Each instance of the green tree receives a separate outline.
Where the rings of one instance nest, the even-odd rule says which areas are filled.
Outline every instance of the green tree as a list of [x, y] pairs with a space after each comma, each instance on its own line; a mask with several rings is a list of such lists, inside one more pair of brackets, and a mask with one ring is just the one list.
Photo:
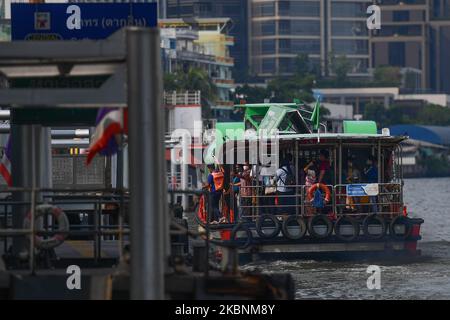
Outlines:
[[417, 123], [422, 124], [429, 125], [450, 126], [450, 109], [439, 105], [429, 104], [419, 110], [417, 117]]
[[363, 118], [366, 120], [371, 120], [376, 122], [379, 129], [385, 126], [387, 122], [386, 111], [383, 104], [379, 103], [369, 103], [365, 105], [364, 109]]
[[173, 73], [164, 75], [164, 89], [167, 91], [195, 91], [199, 90], [201, 93], [202, 99], [204, 99], [209, 103], [213, 102], [217, 100], [217, 89], [212, 80], [204, 69], [191, 67], [185, 72], [181, 71], [177, 71]]
[[295, 68], [294, 72], [296, 77], [302, 77], [307, 76], [312, 74], [313, 70], [310, 60], [308, 55], [304, 53], [299, 53], [295, 59]]
[[373, 79], [373, 83], [376, 85], [383, 86], [391, 86], [398, 87], [401, 85], [402, 79], [401, 71], [399, 67], [391, 66], [379, 66], [374, 69]]
[[268, 83], [267, 89], [270, 94], [272, 102], [291, 102], [295, 99], [299, 99], [306, 102], [312, 102], [314, 99], [312, 93], [312, 89], [314, 82], [315, 77], [312, 75], [308, 75], [300, 78], [299, 77], [281, 78], [276, 78], [272, 80]]
[[[250, 86], [247, 84], [242, 85], [244, 86], [240, 86], [235, 89], [235, 94], [240, 96], [242, 95], [247, 103], [260, 103], [264, 101], [264, 99], [270, 98], [270, 94], [267, 89], [263, 87], [254, 86]], [[236, 98], [234, 103], [239, 103], [241, 99], [240, 98]]]
[[347, 85], [349, 81], [348, 78], [348, 73], [351, 71], [352, 65], [348, 58], [344, 55], [338, 56], [333, 55], [335, 54], [331, 54], [330, 63], [330, 67], [331, 71], [335, 74], [336, 84], [339, 86], [343, 86]]

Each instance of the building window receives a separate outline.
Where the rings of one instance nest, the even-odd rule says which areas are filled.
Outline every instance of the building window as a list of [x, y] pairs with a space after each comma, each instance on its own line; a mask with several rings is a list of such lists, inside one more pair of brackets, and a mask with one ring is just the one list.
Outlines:
[[280, 58], [279, 61], [279, 72], [282, 73], [293, 73], [294, 68], [293, 70], [294, 65], [293, 60], [292, 58]]
[[262, 73], [274, 73], [275, 71], [275, 59], [262, 59]]
[[338, 40], [333, 40], [332, 43], [332, 49], [335, 54], [368, 54], [368, 41], [366, 40], [354, 40], [340, 39]]
[[280, 39], [279, 42], [279, 53], [291, 53], [291, 40], [289, 39]]
[[290, 22], [292, 21], [288, 20], [282, 20], [280, 21], [279, 22], [279, 34], [284, 35], [290, 35], [291, 31]]
[[257, 17], [274, 16], [275, 14], [275, 3], [273, 2], [267, 2], [265, 3], [254, 3], [253, 6], [252, 10], [253, 14], [253, 17]]
[[194, 4], [194, 12], [200, 17], [207, 17], [211, 15], [212, 7], [211, 3], [197, 3], [199, 4]]
[[279, 15], [285, 16], [304, 17], [320, 17], [320, 1], [279, 1], [278, 4], [279, 11]]
[[342, 2], [338, 1], [340, 2], [332, 3], [331, 9], [332, 13], [332, 17], [356, 17], [367, 18], [366, 9], [367, 11], [367, 3], [359, 2]]
[[262, 40], [261, 46], [262, 50], [262, 54], [274, 54], [275, 52], [275, 40], [271, 39], [267, 39], [269, 40]]
[[275, 33], [275, 22], [273, 21], [264, 21], [262, 22], [254, 22], [253, 27], [254, 36], [261, 36], [274, 35]]
[[405, 43], [403, 42], [390, 42], [388, 46], [389, 54], [389, 65], [394, 66], [405, 67]]
[[320, 36], [320, 21], [303, 21], [297, 20], [299, 21], [292, 21], [291, 24], [292, 35], [315, 35]]
[[366, 22], [358, 21], [333, 21], [332, 24], [331, 32], [333, 36], [368, 36], [368, 30], [366, 24]]
[[393, 21], [397, 22], [404, 21], [409, 21], [409, 11], [393, 11]]
[[321, 46], [320, 39], [293, 39], [291, 43], [291, 45], [292, 53], [296, 54], [300, 53], [315, 54], [320, 54], [320, 50]]
[[283, 35], [295, 35], [316, 36], [320, 36], [320, 21], [316, 21], [290, 20], [279, 20], [279, 33]]
[[421, 36], [422, 34], [422, 27], [419, 25], [411, 25], [407, 26], [385, 26], [378, 31], [378, 35], [383, 36], [393, 36], [397, 35], [402, 36]]

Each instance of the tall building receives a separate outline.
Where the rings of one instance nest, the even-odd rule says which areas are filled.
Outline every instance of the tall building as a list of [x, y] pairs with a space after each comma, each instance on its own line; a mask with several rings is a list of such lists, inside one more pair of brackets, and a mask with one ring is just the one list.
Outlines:
[[374, 30], [371, 38], [372, 56], [372, 63], [374, 67], [385, 65], [397, 66], [416, 70], [420, 75], [420, 88], [424, 91], [433, 91], [450, 93], [450, 65], [448, 57], [450, 50], [450, 11], [449, 0], [376, 0], [381, 9], [381, 22], [382, 26], [380, 30]]
[[272, 77], [276, 75], [289, 75], [293, 74], [294, 59], [300, 53], [307, 54], [313, 64], [320, 68], [323, 75], [331, 73], [328, 63], [331, 55], [339, 56], [346, 55], [352, 66], [349, 75], [353, 77], [368, 76], [368, 69], [370, 65], [369, 35], [366, 25], [367, 14], [366, 9], [373, 2], [366, 0], [276, 0], [272, 1], [262, 0], [251, 0], [249, 63], [252, 71], [256, 76], [264, 78]]
[[450, 52], [450, 0], [433, 0], [433, 4], [431, 14], [430, 29], [430, 38], [432, 42], [430, 50], [430, 87], [436, 91], [450, 94], [450, 58], [449, 60]]
[[248, 17], [247, 12], [247, 4], [248, 0], [165, 0], [167, 16], [167, 18], [231, 18], [232, 25], [229, 29], [228, 34], [234, 38], [234, 45], [230, 49], [230, 53], [234, 60], [235, 69], [234, 78], [242, 77], [246, 72], [248, 68], [248, 54], [247, 21]]

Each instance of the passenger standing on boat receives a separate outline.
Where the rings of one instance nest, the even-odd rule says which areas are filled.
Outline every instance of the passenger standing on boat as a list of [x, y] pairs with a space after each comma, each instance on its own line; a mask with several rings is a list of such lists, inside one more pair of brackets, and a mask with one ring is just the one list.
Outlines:
[[251, 214], [252, 197], [252, 193], [251, 168], [247, 161], [243, 167], [243, 171], [240, 174], [240, 198], [241, 212], [242, 216], [246, 218], [250, 218]]
[[[368, 165], [367, 166], [364, 170], [365, 179], [367, 183], [374, 184], [378, 183], [378, 170], [376, 161], [374, 157], [370, 155], [366, 163]], [[369, 197], [370, 201], [372, 210], [374, 213], [378, 212], [377, 204], [377, 196], [371, 196]]]
[[238, 206], [239, 202], [239, 197], [241, 182], [240, 174], [240, 170], [238, 166], [236, 166], [233, 171], [232, 187], [233, 193], [233, 208], [234, 212], [238, 214], [238, 218], [239, 217], [241, 216], [240, 207]]
[[276, 213], [275, 210], [276, 210], [275, 203], [276, 185], [274, 177], [274, 169], [269, 165], [267, 166], [262, 166], [260, 171], [260, 175], [262, 179], [264, 187], [260, 203], [263, 207], [261, 211], [266, 214]]
[[[361, 178], [361, 174], [358, 168], [355, 167], [353, 163], [353, 157], [350, 157], [347, 162], [347, 170], [345, 178], [346, 183], [349, 184], [359, 183]], [[346, 200], [346, 209], [352, 211], [356, 211], [355, 202], [353, 197], [347, 195]]]
[[223, 184], [223, 173], [219, 170], [215, 169], [215, 165], [208, 165], [209, 174], [207, 180], [207, 186], [210, 193], [210, 198], [212, 211], [212, 219], [211, 223], [214, 224], [219, 223], [220, 217], [220, 202], [222, 194]]
[[305, 165], [304, 171], [306, 175], [305, 182], [305, 186], [308, 188], [312, 186], [312, 185], [316, 183], [316, 174], [315, 165], [314, 161], [311, 161], [306, 167]]
[[277, 183], [277, 190], [279, 210], [278, 212], [280, 213], [295, 214], [295, 209], [294, 205], [295, 203], [294, 187], [292, 187], [295, 183], [295, 178], [294, 174], [295, 170], [294, 166], [292, 164], [292, 154], [287, 154], [285, 159], [283, 160], [279, 169], [277, 169], [275, 179]]
[[332, 184], [331, 177], [331, 167], [329, 159], [329, 152], [326, 150], [321, 150], [319, 156], [319, 172], [318, 183], [322, 183], [326, 185], [328, 185]]
[[[316, 182], [316, 172], [315, 167], [316, 169], [315, 162], [311, 161], [308, 165], [304, 167], [304, 171], [306, 174], [305, 182], [305, 186], [306, 190], [309, 190]], [[307, 206], [306, 208], [306, 212], [308, 216], [309, 216], [313, 214], [313, 207], [311, 206]]]

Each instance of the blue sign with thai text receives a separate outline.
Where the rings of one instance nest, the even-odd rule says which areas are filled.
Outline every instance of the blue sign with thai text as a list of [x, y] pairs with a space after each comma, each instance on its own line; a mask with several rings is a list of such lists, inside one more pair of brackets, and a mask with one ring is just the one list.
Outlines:
[[128, 26], [157, 27], [157, 3], [61, 3], [43, 4], [11, 3], [11, 36], [12, 40], [62, 40], [103, 39], [108, 37], [119, 29]]
[[346, 192], [348, 196], [366, 196], [365, 188], [363, 188], [367, 185], [363, 184], [350, 184], [346, 186]]

